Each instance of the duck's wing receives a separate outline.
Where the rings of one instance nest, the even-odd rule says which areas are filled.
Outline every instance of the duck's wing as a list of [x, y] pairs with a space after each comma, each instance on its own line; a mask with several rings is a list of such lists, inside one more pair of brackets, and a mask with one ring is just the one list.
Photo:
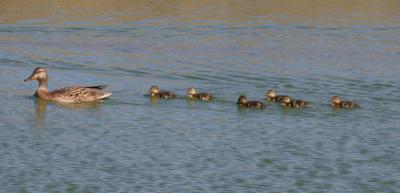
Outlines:
[[203, 100], [212, 100], [213, 96], [211, 94], [207, 93], [199, 93], [196, 95], [198, 99]]
[[290, 96], [286, 95], [277, 95], [274, 99], [275, 102], [282, 102], [285, 96], [286, 97], [292, 98]]
[[86, 86], [83, 88], [89, 88], [101, 90], [105, 89], [105, 88], [109, 86], [107, 85], [98, 85], [96, 86]]
[[351, 108], [359, 106], [356, 104], [358, 103], [356, 103], [352, 101], [342, 101], [341, 104], [342, 107], [345, 108]]
[[265, 108], [265, 105], [262, 103], [258, 101], [248, 101], [247, 106], [248, 107], [250, 108], [261, 109]]
[[176, 95], [173, 93], [169, 91], [160, 91], [162, 92], [158, 92], [160, 93], [158, 94], [160, 98], [169, 99], [176, 98]]
[[111, 95], [111, 93], [105, 92], [101, 90], [105, 86], [103, 85], [101, 86], [88, 87], [76, 86], [66, 87], [55, 90], [49, 93], [50, 97], [57, 101], [62, 102], [69, 102], [67, 103], [76, 102], [82, 102], [98, 100], [104, 98], [105, 98]]
[[310, 102], [302, 100], [295, 100], [294, 102], [293, 100], [293, 105], [296, 107], [308, 107], [310, 103]]

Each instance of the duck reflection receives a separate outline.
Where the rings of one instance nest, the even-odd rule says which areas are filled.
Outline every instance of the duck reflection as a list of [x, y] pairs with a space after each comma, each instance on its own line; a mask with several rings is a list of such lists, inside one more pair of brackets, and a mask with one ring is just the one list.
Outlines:
[[36, 111], [35, 116], [36, 114], [36, 127], [41, 128], [45, 126], [46, 112], [47, 106], [49, 102], [46, 100], [45, 100], [38, 98], [35, 97], [35, 101]]
[[92, 102], [72, 103], [60, 103], [43, 99], [36, 97], [35, 96], [35, 100], [36, 114], [35, 112], [36, 118], [36, 126], [41, 128], [45, 126], [46, 120], [46, 114], [48, 106], [52, 106], [53, 105], [57, 107], [74, 110], [98, 109], [99, 109], [103, 103], [103, 100], [94, 101]]
[[196, 101], [194, 99], [190, 98], [189, 98], [185, 101], [187, 101], [187, 104], [188, 106], [194, 108], [192, 107], [196, 107], [195, 106]]
[[153, 106], [157, 106], [159, 102], [159, 98], [157, 97], [151, 97], [149, 94], [148, 97], [149, 95], [150, 104]]

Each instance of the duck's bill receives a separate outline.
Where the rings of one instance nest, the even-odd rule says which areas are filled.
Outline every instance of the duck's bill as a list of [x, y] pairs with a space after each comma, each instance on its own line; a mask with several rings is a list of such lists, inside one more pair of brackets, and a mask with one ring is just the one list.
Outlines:
[[25, 82], [34, 80], [32, 75], [27, 78], [23, 80], [25, 81]]

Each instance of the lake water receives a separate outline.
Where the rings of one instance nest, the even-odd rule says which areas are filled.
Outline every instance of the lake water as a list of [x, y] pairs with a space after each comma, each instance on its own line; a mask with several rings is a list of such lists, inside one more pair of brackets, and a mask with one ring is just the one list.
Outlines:
[[[208, 1], [134, 2], [60, 1], [30, 3], [5, 1], [0, 2], [0, 161], [0, 192], [250, 192], [400, 192], [400, 0], [316, 2], [310, 0], [290, 1]], [[113, 96], [103, 102], [75, 105], [62, 105], [36, 99], [32, 96], [37, 86], [36, 82], [22, 82], [38, 66], [48, 67], [50, 89], [71, 85], [85, 85], [108, 84]], [[244, 94], [253, 100], [262, 100], [267, 89], [275, 89], [280, 93], [311, 101], [311, 108], [296, 110], [284, 110], [278, 105], [270, 104], [263, 111], [238, 109], [235, 103], [239, 95]], [[152, 84], [176, 92], [180, 97], [175, 100], [151, 100], [145, 95]], [[362, 106], [352, 110], [334, 110], [328, 105], [332, 94], [356, 101]], [[185, 98], [186, 89], [192, 85], [200, 91], [212, 92], [217, 99], [211, 102], [190, 101]]]

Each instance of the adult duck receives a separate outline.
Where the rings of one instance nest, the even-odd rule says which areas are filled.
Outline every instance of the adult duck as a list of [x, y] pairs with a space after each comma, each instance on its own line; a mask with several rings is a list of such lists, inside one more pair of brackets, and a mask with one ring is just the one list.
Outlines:
[[90, 86], [75, 86], [65, 87], [51, 91], [48, 90], [48, 73], [46, 67], [37, 67], [29, 77], [23, 81], [31, 81], [36, 80], [39, 82], [39, 86], [34, 95], [42, 99], [55, 101], [63, 103], [74, 103], [94, 101], [102, 99], [108, 97], [113, 94], [102, 91], [107, 85]]

